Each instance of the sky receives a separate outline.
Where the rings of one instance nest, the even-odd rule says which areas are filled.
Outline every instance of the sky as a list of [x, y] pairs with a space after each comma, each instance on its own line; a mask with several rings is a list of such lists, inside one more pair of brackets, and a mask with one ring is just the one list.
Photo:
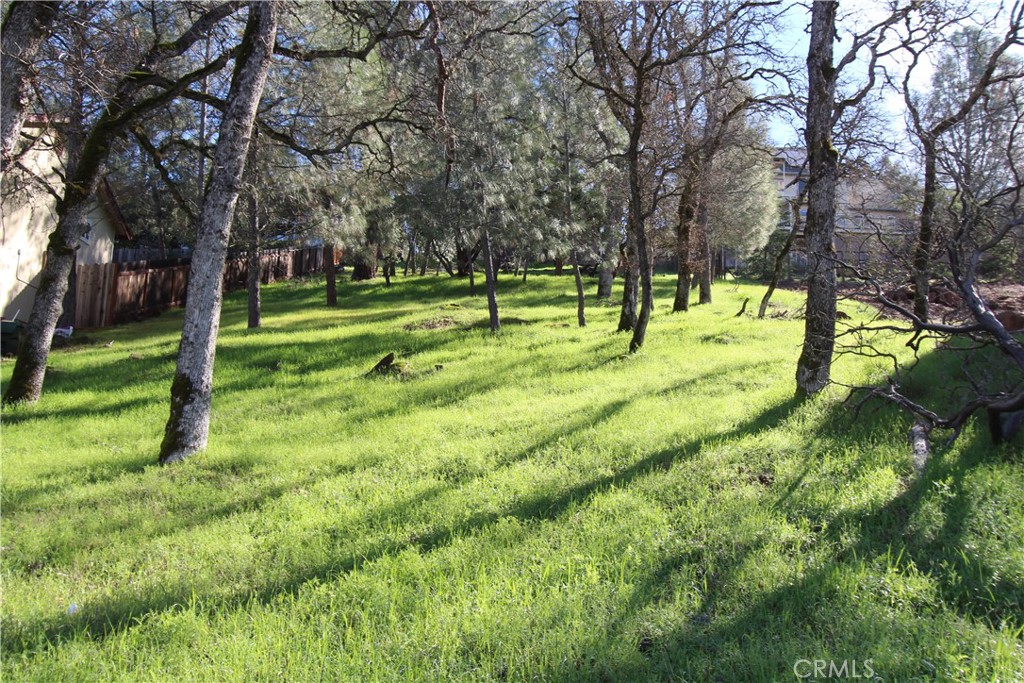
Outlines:
[[[782, 19], [783, 26], [777, 35], [776, 49], [800, 65], [807, 58], [810, 5], [792, 2], [787, 7]], [[875, 0], [844, 0], [840, 5], [838, 29], [840, 39], [835, 46], [835, 56], [837, 60], [849, 49], [851, 43], [849, 35], [852, 30], [881, 20], [889, 13], [888, 3]], [[777, 117], [769, 120], [769, 133], [774, 144], [781, 146], [798, 146], [803, 144], [802, 132], [794, 130], [792, 124]], [[904, 122], [905, 108], [901, 93], [890, 92], [885, 95], [884, 112], [890, 119], [894, 130], [901, 131], [905, 129]], [[934, 71], [934, 65], [926, 59], [915, 70], [911, 85], [914, 90], [921, 92], [929, 89]], [[994, 17], [998, 9], [998, 2], [975, 2], [973, 8], [983, 17]], [[858, 79], [866, 75], [866, 62], [862, 59], [859, 63], [852, 65], [848, 73]], [[892, 58], [885, 66], [902, 70], [906, 63], [900, 64], [898, 60]], [[1012, 52], [1018, 56], [1024, 57], [1024, 46]]]

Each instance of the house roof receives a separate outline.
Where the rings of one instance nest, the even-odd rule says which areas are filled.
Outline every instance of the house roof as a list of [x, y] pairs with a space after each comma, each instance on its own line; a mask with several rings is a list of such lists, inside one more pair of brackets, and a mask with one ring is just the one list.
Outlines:
[[133, 236], [108, 180], [104, 177], [98, 187], [98, 193], [109, 211], [116, 229], [117, 235], [125, 239], [132, 240]]

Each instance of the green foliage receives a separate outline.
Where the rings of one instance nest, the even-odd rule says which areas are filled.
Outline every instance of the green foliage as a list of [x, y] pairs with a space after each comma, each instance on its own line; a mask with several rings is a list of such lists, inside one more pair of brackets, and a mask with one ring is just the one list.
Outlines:
[[773, 274], [776, 258], [781, 252], [789, 236], [790, 228], [783, 228], [772, 232], [763, 248], [757, 251], [745, 261], [744, 275], [759, 280], [769, 280]]
[[708, 190], [711, 219], [711, 238], [714, 244], [728, 248], [743, 256], [753, 253], [765, 246], [778, 227], [779, 213], [778, 193], [771, 156], [761, 149], [736, 144], [721, 150], [713, 165], [713, 179]]
[[[210, 449], [176, 467], [155, 466], [181, 322], [180, 310], [142, 324], [88, 333], [93, 342], [52, 354], [46, 395], [40, 404], [4, 410], [2, 678], [23, 681], [165, 680], [520, 681], [788, 680], [796, 659], [869, 659], [882, 680], [1018, 680], [1024, 673], [1021, 610], [1024, 599], [1024, 454], [1019, 443], [992, 451], [980, 426], [971, 425], [953, 449], [939, 448], [921, 481], [912, 481], [903, 414], [872, 404], [856, 419], [833, 395], [797, 405], [790, 384], [803, 322], [732, 317], [743, 298], [760, 296], [760, 288], [740, 284], [684, 316], [656, 313], [643, 354], [623, 358], [615, 308], [591, 306], [589, 328], [570, 326], [576, 308], [570, 279], [538, 275], [528, 285], [500, 280], [504, 310], [523, 323], [487, 334], [485, 304], [449, 278], [399, 278], [390, 289], [370, 283], [340, 283], [338, 309], [322, 308], [319, 283], [277, 283], [264, 289], [264, 328], [246, 330], [244, 293], [227, 297], [218, 347]], [[933, 353], [918, 366], [920, 392], [943, 393], [955, 367]], [[391, 350], [416, 370], [409, 379], [363, 377]], [[877, 377], [882, 363], [847, 356], [835, 370], [846, 382]], [[659, 276], [655, 299], [670, 300], [673, 280]], [[778, 303], [796, 310], [802, 297], [779, 291]], [[855, 318], [868, 312], [844, 303]]]

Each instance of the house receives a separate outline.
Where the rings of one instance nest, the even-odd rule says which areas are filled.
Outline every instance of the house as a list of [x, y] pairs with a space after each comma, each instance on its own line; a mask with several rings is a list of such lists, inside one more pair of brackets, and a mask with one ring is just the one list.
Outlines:
[[[21, 164], [38, 180], [13, 180], [5, 176], [0, 213], [0, 311], [4, 320], [26, 321], [31, 310], [44, 261], [48, 239], [56, 224], [56, 198], [42, 186], [42, 181], [48, 181], [51, 187], [59, 187], [59, 172], [62, 166], [60, 144], [45, 144], [52, 139], [43, 121], [34, 120], [27, 122], [22, 133], [46, 142], [37, 142], [32, 150], [21, 158]], [[131, 233], [108, 183], [104, 179], [100, 184], [97, 198], [88, 216], [90, 230], [81, 240], [76, 257], [76, 265], [108, 263], [113, 259], [115, 237], [131, 239]], [[73, 296], [67, 299], [60, 325], [65, 326], [73, 323], [74, 311], [66, 303], [75, 300]]]
[[[834, 246], [837, 260], [858, 268], [870, 266], [874, 271], [893, 264], [893, 253], [905, 253], [913, 238], [912, 216], [902, 207], [897, 193], [886, 184], [885, 180], [867, 168], [848, 168], [840, 178], [837, 190]], [[806, 202], [796, 203], [807, 183], [808, 172], [804, 165], [805, 153], [803, 149], [787, 148], [778, 150], [773, 158], [776, 183], [781, 201], [786, 203], [788, 210], [783, 211], [779, 229], [790, 230], [797, 210], [802, 221], [806, 219]], [[803, 234], [801, 229], [795, 247], [802, 250]]]

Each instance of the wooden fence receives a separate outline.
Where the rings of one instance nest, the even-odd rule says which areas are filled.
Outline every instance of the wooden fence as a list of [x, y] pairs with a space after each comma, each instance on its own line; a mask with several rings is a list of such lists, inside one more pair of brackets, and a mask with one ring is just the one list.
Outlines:
[[[100, 328], [135, 320], [157, 314], [165, 309], [183, 305], [186, 297], [190, 265], [185, 264], [154, 268], [147, 267], [147, 261], [138, 262], [85, 265], [77, 266], [74, 288], [75, 313], [73, 325], [77, 328]], [[265, 251], [260, 256], [261, 281], [265, 284], [277, 280], [288, 279], [323, 271], [323, 251], [319, 248]], [[247, 287], [248, 261], [245, 255], [228, 259], [223, 276], [225, 292]]]

